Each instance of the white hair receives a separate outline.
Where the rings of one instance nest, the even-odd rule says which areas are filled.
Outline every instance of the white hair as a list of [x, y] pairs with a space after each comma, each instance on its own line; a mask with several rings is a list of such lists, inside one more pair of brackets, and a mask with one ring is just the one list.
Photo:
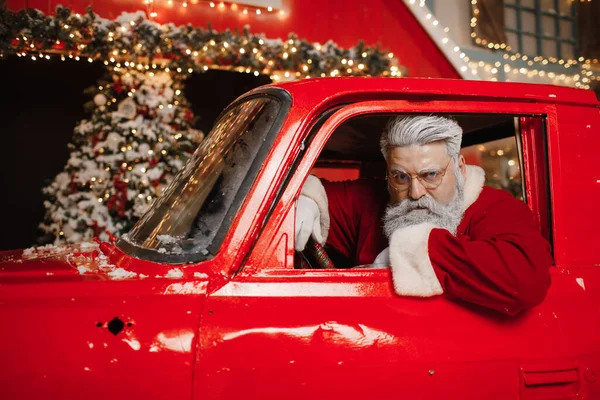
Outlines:
[[387, 124], [380, 141], [381, 150], [384, 157], [387, 161], [387, 154], [390, 147], [404, 147], [414, 145], [423, 145], [442, 140], [445, 141], [447, 152], [449, 156], [456, 159], [460, 153], [461, 143], [463, 131], [456, 121], [446, 117], [434, 116], [399, 116], [390, 120]]

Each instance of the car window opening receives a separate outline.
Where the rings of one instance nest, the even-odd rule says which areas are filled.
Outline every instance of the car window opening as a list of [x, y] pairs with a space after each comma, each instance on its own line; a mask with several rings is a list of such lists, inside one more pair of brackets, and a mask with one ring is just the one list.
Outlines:
[[[490, 114], [442, 114], [455, 120], [463, 130], [461, 153], [467, 164], [481, 167], [485, 172], [485, 186], [503, 190], [520, 200], [528, 203], [524, 170], [522, 139], [520, 121], [523, 117], [512, 115]], [[332, 133], [310, 173], [318, 178], [333, 182], [354, 181], [363, 179], [386, 180], [386, 163], [380, 149], [380, 135], [391, 115], [378, 115], [353, 118], [343, 124]], [[296, 253], [294, 263], [295, 269], [345, 269], [359, 267], [347, 261], [328, 245], [322, 246], [310, 239], [304, 251]], [[548, 221], [542, 221], [539, 225], [544, 234], [549, 240]], [[527, 118], [539, 120], [544, 125], [543, 116]], [[543, 189], [545, 196], [548, 190]]]

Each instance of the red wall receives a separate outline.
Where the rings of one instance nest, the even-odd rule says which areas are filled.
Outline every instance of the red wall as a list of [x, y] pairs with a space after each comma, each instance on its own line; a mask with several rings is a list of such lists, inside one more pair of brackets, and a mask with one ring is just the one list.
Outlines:
[[[286, 14], [283, 18], [277, 14], [260, 14], [251, 13], [247, 15], [227, 9], [210, 8], [208, 2], [202, 1], [184, 8], [176, 2], [174, 6], [168, 7], [165, 1], [161, 1], [166, 6], [156, 6], [157, 16], [156, 20], [161, 23], [172, 22], [178, 25], [190, 23], [196, 26], [205, 26], [209, 23], [218, 30], [241, 28], [248, 24], [252, 33], [265, 33], [268, 38], [286, 38], [291, 31], [308, 41], [324, 43], [332, 38], [340, 47], [351, 47], [362, 39], [369, 45], [380, 45], [382, 49], [393, 52], [401, 64], [407, 67], [411, 77], [432, 77], [459, 78], [458, 74], [408, 10], [401, 0], [282, 0]], [[142, 0], [8, 0], [7, 4], [10, 9], [19, 9], [27, 6], [37, 8], [46, 13], [52, 12], [58, 3], [72, 8], [77, 12], [83, 13], [90, 4], [96, 13], [105, 18], [114, 18], [124, 11], [130, 12], [146, 8]]]

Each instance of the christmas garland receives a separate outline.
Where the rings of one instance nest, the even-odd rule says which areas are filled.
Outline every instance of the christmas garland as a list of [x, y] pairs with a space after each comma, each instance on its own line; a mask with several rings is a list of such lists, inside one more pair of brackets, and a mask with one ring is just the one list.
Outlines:
[[68, 7], [57, 6], [55, 16], [47, 16], [37, 9], [8, 10], [5, 5], [0, 4], [0, 56], [14, 54], [21, 56], [29, 56], [33, 59], [48, 58], [53, 54], [91, 62], [101, 59], [107, 65], [120, 67], [121, 63], [134, 64], [138, 69], [163, 68], [176, 70], [183, 73], [217, 68], [269, 75], [275, 80], [282, 78], [282, 73], [287, 78], [321, 77], [326, 76], [406, 76], [406, 69], [398, 65], [392, 53], [385, 52], [376, 47], [366, 46], [362, 41], [350, 49], [342, 49], [331, 41], [322, 45], [302, 40], [290, 33], [288, 40], [268, 39], [261, 35], [251, 34], [246, 26], [242, 33], [227, 31], [222, 32], [190, 26], [161, 25], [145, 18], [145, 12], [125, 13], [113, 21], [99, 17], [89, 8], [85, 15], [75, 14]]

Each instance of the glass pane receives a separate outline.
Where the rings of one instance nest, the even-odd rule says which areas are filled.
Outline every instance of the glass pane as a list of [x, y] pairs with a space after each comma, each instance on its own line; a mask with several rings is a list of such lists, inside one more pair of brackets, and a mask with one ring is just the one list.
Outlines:
[[535, 0], [521, 0], [520, 3], [521, 6], [526, 7], [535, 8]]
[[505, 24], [506, 28], [514, 29], [518, 28], [516, 23], [517, 17], [516, 10], [511, 8], [505, 8]]
[[571, 11], [572, 3], [571, 1], [561, 0], [559, 2], [559, 12], [561, 15], [570, 16], [571, 16]]
[[[555, 1], [553, 0], [541, 0], [540, 5], [540, 10], [545, 12], [549, 12], [555, 14], [557, 12], [555, 8]], [[559, 0], [562, 1], [566, 1], [564, 0]]]
[[219, 119], [209, 134], [175, 179], [129, 233], [122, 237], [125, 241], [147, 249], [156, 249], [159, 253], [182, 254], [199, 254], [211, 244], [221, 224], [228, 222], [223, 220], [237, 194], [244, 195], [249, 188], [242, 185], [281, 107], [280, 102], [272, 98], [258, 97], [244, 102], [231, 109]]
[[536, 27], [535, 14], [532, 12], [527, 12], [523, 11], [522, 13], [521, 11], [521, 29], [523, 32], [527, 32], [536, 33]]
[[522, 53], [530, 56], [534, 56], [538, 55], [537, 46], [537, 42], [535, 37], [526, 35], [523, 35], [522, 39], [523, 43], [523, 49]]
[[507, 32], [506, 35], [507, 40], [507, 44], [516, 52], [516, 51], [520, 52], [521, 51], [518, 47], [518, 38], [517, 34], [509, 32]]
[[571, 44], [566, 43], [562, 43], [561, 46], [561, 58], [566, 59], [574, 59], [574, 46]]
[[567, 21], [561, 20], [560, 23], [560, 37], [562, 38], [566, 38], [570, 39], [573, 37], [572, 33], [572, 23], [571, 21]]
[[552, 36], [552, 37], [556, 36], [555, 27], [555, 18], [544, 16], [542, 18], [542, 28], [541, 32], [543, 36]]
[[515, 0], [505, 0], [504, 3], [507, 4], [515, 4]]
[[543, 40], [542, 49], [542, 55], [545, 57], [557, 57], [557, 42], [553, 40]]
[[479, 165], [484, 169], [486, 178], [485, 185], [509, 191], [513, 196], [519, 199], [523, 200], [522, 181], [518, 150], [515, 137], [511, 137], [481, 144], [465, 147], [460, 151], [469, 164]]

